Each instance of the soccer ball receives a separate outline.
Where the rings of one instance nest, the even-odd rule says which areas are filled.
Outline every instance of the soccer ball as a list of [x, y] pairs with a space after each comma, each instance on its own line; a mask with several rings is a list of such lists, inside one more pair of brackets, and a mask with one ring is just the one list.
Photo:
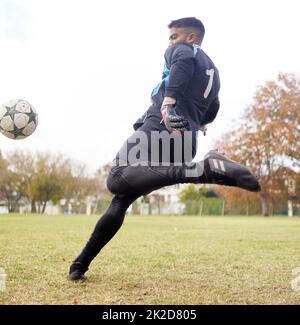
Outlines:
[[0, 132], [7, 137], [13, 139], [21, 139], [25, 138], [29, 136], [33, 133], [37, 126], [38, 122], [38, 116], [33, 106], [26, 101], [18, 99], [19, 100], [12, 100], [4, 104], [0, 108]]

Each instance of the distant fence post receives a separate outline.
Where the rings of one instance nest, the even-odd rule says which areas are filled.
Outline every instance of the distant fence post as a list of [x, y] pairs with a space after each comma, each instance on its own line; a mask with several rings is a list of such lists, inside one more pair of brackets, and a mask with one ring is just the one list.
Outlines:
[[291, 217], [289, 218], [293, 217], [293, 202], [290, 200], [288, 200], [287, 204], [288, 202], [288, 217]]
[[199, 215], [202, 216], [203, 208], [203, 200], [201, 200], [200, 203]]
[[224, 216], [225, 212], [225, 199], [223, 199], [222, 202], [222, 216]]

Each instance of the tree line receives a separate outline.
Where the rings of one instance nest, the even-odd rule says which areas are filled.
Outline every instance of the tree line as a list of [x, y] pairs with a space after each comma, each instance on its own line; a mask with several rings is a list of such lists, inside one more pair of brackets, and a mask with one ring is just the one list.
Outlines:
[[32, 213], [44, 213], [48, 202], [51, 201], [55, 204], [59, 203], [63, 198], [65, 210], [71, 202], [76, 212], [84, 212], [86, 205], [87, 199], [94, 201], [94, 206], [101, 201], [107, 201], [110, 195], [105, 186], [105, 180], [109, 166], [104, 166], [92, 175], [89, 174], [85, 165], [75, 162], [61, 154], [39, 153], [33, 154], [29, 152], [15, 151], [6, 154], [0, 153], [0, 201], [5, 202], [9, 212], [17, 212], [20, 206], [28, 204], [30, 205]]
[[262, 188], [260, 193], [252, 193], [238, 189], [219, 186], [215, 188], [226, 200], [228, 206], [233, 210], [237, 206], [244, 206], [247, 212], [260, 213], [266, 216], [271, 215], [285, 203], [291, 215], [294, 207], [300, 204], [300, 149], [300, 81], [294, 74], [279, 74], [276, 80], [267, 82], [258, 88], [254, 96], [252, 104], [246, 109], [241, 119], [216, 143], [216, 147], [222, 150], [231, 158], [249, 167], [259, 177]]

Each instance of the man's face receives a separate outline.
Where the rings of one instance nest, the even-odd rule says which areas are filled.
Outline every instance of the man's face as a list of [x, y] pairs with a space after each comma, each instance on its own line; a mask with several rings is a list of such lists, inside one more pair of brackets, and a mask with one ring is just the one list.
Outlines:
[[175, 44], [180, 42], [183, 43], [192, 44], [196, 42], [196, 36], [193, 32], [183, 28], [178, 28], [172, 27], [170, 30], [169, 42], [169, 46], [171, 46]]

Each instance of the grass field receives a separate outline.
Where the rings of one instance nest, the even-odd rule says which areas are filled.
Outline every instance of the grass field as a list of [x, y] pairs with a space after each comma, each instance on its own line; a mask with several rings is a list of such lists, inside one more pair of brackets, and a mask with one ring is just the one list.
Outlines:
[[193, 217], [185, 216], [175, 217], [159, 216], [155, 217], [127, 216], [123, 227], [95, 260], [88, 271], [89, 280], [84, 283], [69, 283], [66, 278], [68, 268], [70, 263], [84, 245], [90, 234], [98, 217], [94, 216], [64, 216], [2, 215], [0, 219], [0, 267], [4, 268], [8, 276], [5, 291], [0, 291], [0, 304], [300, 304], [300, 292], [296, 292], [291, 289], [292, 269], [300, 266], [300, 219], [283, 217], [270, 218], [256, 217]]

